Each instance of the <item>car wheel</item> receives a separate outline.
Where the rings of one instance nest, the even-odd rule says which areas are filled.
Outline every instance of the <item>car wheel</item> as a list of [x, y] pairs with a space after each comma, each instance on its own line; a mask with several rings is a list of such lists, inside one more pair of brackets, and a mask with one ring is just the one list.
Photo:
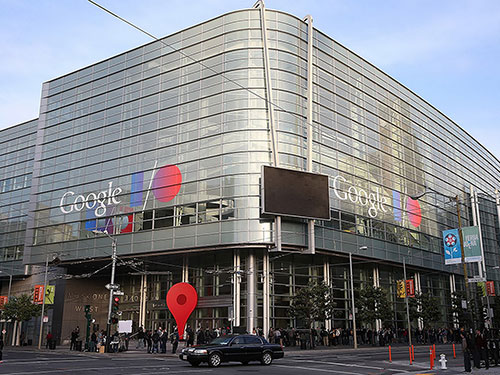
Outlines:
[[267, 352], [262, 355], [261, 364], [264, 365], [269, 365], [271, 364], [273, 359], [272, 360], [272, 355], [268, 352]]
[[194, 367], [198, 367], [200, 363], [195, 361], [189, 361], [190, 364], [192, 364], [190, 365]]
[[212, 353], [209, 358], [208, 363], [210, 367], [218, 367], [221, 363], [221, 358], [220, 354], [216, 353]]

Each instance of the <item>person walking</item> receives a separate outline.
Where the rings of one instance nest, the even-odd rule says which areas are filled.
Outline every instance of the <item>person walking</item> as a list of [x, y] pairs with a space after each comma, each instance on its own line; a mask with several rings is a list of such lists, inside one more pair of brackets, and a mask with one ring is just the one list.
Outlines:
[[466, 331], [462, 331], [460, 335], [461, 339], [462, 349], [464, 360], [464, 368], [465, 372], [471, 372], [471, 365], [470, 350], [469, 345], [470, 347], [470, 340], [465, 332]]

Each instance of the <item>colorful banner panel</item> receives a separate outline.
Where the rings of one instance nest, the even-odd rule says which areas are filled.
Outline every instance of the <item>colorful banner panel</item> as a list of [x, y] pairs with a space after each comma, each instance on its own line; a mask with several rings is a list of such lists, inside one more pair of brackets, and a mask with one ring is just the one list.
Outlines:
[[462, 255], [458, 229], [452, 229], [443, 231], [443, 240], [445, 261], [445, 265], [456, 264], [461, 263], [461, 259]]
[[480, 262], [482, 261], [480, 241], [479, 232], [479, 226], [473, 226], [471, 227], [466, 227], [462, 228], [463, 243], [465, 261], [466, 263], [475, 262]]

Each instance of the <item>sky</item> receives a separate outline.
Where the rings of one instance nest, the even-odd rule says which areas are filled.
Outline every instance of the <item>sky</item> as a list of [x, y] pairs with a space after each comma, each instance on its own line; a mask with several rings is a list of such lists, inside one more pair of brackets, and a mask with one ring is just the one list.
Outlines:
[[[500, 1], [496, 0], [383, 0], [266, 0], [266, 8], [285, 11], [301, 18], [309, 14], [313, 17], [315, 27], [367, 60], [420, 96], [462, 127], [500, 159], [500, 27]], [[47, 81], [151, 41], [150, 38], [84, 0], [0, 0], [0, 129], [38, 117], [42, 81]], [[255, 0], [188, 0], [96, 0], [102, 5], [158, 37], [165, 36], [228, 12], [253, 6]]]

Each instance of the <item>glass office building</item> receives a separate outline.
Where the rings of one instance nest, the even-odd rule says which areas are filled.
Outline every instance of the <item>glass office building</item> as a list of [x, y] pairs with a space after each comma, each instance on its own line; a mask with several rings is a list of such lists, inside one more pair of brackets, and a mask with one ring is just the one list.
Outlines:
[[[291, 296], [311, 280], [325, 280], [333, 289], [338, 306], [329, 327], [350, 327], [349, 253], [353, 253], [355, 290], [370, 283], [388, 290], [395, 311], [394, 326], [406, 326], [404, 301], [396, 297], [396, 281], [403, 278], [403, 258], [419, 292], [429, 292], [442, 300], [442, 326], [448, 326], [452, 292], [465, 289], [460, 266], [444, 266], [441, 230], [458, 227], [456, 204], [444, 196], [459, 197], [463, 226], [481, 224], [485, 269], [471, 263], [469, 273], [486, 273], [489, 280], [500, 281], [499, 264], [499, 225], [494, 193], [500, 185], [500, 161], [459, 126], [420, 97], [348, 49], [312, 27], [312, 18], [303, 19], [261, 7], [232, 12], [43, 84], [39, 119], [0, 131], [2, 170], [0, 184], [2, 269], [16, 269], [27, 286], [34, 266], [59, 257], [62, 263], [51, 268], [50, 279], [59, 281], [56, 293], [64, 304], [48, 324], [65, 340], [76, 325], [84, 326], [83, 306], [89, 304], [100, 328], [106, 325], [111, 239], [102, 232], [107, 231], [117, 242], [118, 257], [117, 280], [125, 294], [120, 301], [122, 317], [147, 328], [174, 325], [164, 300], [169, 287], [184, 280], [196, 287], [201, 299], [189, 322], [207, 327], [229, 325], [270, 328], [301, 325], [287, 315]], [[266, 165], [329, 175], [331, 220], [317, 220], [313, 227], [304, 219], [281, 218], [279, 231], [273, 218], [261, 214], [261, 168]], [[417, 201], [409, 198], [426, 190], [434, 190]], [[6, 294], [6, 278], [2, 278], [2, 295]]]

